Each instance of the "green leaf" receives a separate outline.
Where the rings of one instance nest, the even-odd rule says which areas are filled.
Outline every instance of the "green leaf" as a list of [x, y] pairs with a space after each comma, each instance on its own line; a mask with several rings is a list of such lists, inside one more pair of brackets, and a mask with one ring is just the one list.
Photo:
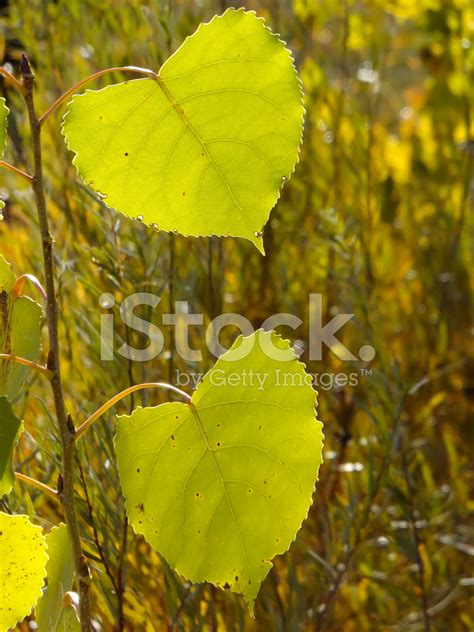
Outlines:
[[61, 629], [59, 624], [63, 611], [63, 600], [66, 593], [71, 590], [74, 576], [74, 562], [73, 551], [68, 528], [65, 523], [53, 528], [50, 533], [46, 535], [46, 540], [49, 559], [46, 566], [47, 578], [47, 586], [36, 608], [36, 620], [39, 632], [54, 632]]
[[60, 617], [56, 630], [59, 632], [81, 632], [81, 627], [79, 618], [76, 611], [75, 607], [71, 605], [64, 608]]
[[[42, 308], [37, 302], [26, 296], [15, 297], [12, 292], [12, 287], [15, 281], [15, 276], [9, 264], [0, 255], [0, 352], [16, 355], [35, 362], [38, 358], [41, 346], [41, 322]], [[28, 368], [12, 362], [0, 360], [0, 395], [5, 394], [10, 401], [14, 399], [18, 392], [21, 385], [28, 373]]]
[[292, 173], [297, 162], [302, 133], [303, 113], [301, 85], [289, 51], [253, 12], [231, 9], [200, 26], [164, 64], [157, 79], [140, 79], [110, 86], [74, 97], [64, 118], [63, 130], [68, 146], [75, 154], [74, 163], [85, 182], [106, 197], [107, 204], [125, 214], [165, 230], [194, 236], [229, 235], [250, 239], [263, 253], [261, 231], [278, 198], [281, 185]]
[[[41, 321], [42, 309], [40, 305], [35, 301], [26, 296], [21, 296], [13, 300], [10, 322], [10, 337], [11, 353], [35, 362], [38, 358], [41, 346]], [[15, 397], [22, 383], [25, 379], [30, 369], [10, 362], [7, 370], [6, 389], [6, 393], [11, 401]]]
[[[120, 416], [115, 444], [122, 487], [131, 524], [182, 575], [195, 582], [207, 581], [243, 594], [251, 609], [261, 583], [272, 566], [272, 558], [288, 549], [309, 509], [322, 455], [322, 425], [315, 418], [315, 394], [302, 364], [298, 362], [288, 342], [274, 333], [259, 331], [246, 338], [239, 337], [230, 350], [220, 358], [192, 395], [192, 404], [168, 403], [152, 408], [138, 408], [129, 416]], [[284, 360], [267, 357], [271, 343], [285, 356]], [[245, 354], [241, 359], [233, 359], [237, 350]]]
[[0, 399], [0, 499], [4, 494], [9, 494], [14, 484], [15, 479], [12, 462], [13, 451], [17, 443], [23, 429], [23, 424], [21, 420], [17, 418], [13, 411], [9, 402], [5, 396], [1, 396]]
[[4, 98], [0, 96], [0, 159], [3, 155], [6, 147], [7, 137], [7, 123], [8, 115], [10, 111], [8, 107], [6, 106], [6, 102]]
[[12, 288], [15, 281], [15, 275], [12, 266], [0, 254], [0, 293], [10, 294]]
[[46, 572], [47, 555], [45, 538], [40, 527], [33, 525], [25, 515], [10, 515], [0, 512], [0, 630], [5, 631], [13, 627], [26, 616], [30, 614], [42, 592], [42, 588]]

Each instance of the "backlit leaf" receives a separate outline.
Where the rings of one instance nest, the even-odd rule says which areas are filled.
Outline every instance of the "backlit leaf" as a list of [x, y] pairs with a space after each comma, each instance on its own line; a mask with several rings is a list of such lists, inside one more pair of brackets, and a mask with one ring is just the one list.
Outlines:
[[0, 293], [4, 293], [9, 294], [12, 288], [15, 281], [15, 275], [12, 267], [0, 254]]
[[[178, 572], [194, 582], [207, 581], [243, 594], [251, 609], [261, 583], [272, 566], [272, 558], [288, 549], [308, 511], [322, 456], [322, 425], [315, 417], [315, 394], [302, 364], [298, 362], [287, 341], [273, 333], [260, 331], [248, 337], [237, 339], [232, 348], [220, 358], [193, 394], [193, 404], [168, 403], [152, 408], [138, 408], [129, 416], [120, 417], [115, 442], [122, 487], [131, 524]], [[272, 343], [284, 360], [268, 358], [268, 348]], [[248, 350], [241, 359], [231, 359], [236, 350]]]
[[[26, 296], [15, 297], [11, 291], [15, 280], [15, 276], [9, 264], [0, 255], [0, 352], [11, 354], [33, 361], [38, 360], [41, 344], [41, 320], [42, 308], [37, 302]], [[0, 395], [5, 394], [10, 401], [14, 399], [29, 370], [28, 368], [13, 362], [0, 360]]]
[[69, 606], [65, 606], [61, 614], [56, 630], [59, 632], [81, 632], [81, 626], [79, 618], [76, 610], [74, 606], [70, 605]]
[[35, 614], [39, 632], [54, 632], [62, 629], [59, 623], [64, 611], [63, 604], [64, 595], [71, 590], [74, 574], [74, 557], [68, 529], [65, 523], [53, 528], [50, 533], [45, 536], [49, 558], [46, 566], [47, 578], [47, 586], [36, 608]]
[[230, 235], [249, 239], [263, 252], [261, 233], [285, 179], [290, 177], [297, 161], [302, 132], [303, 109], [301, 88], [290, 52], [253, 12], [230, 9], [206, 24], [202, 24], [164, 64], [157, 79], [141, 79], [110, 86], [74, 97], [64, 118], [63, 130], [68, 146], [75, 154], [74, 163], [86, 183], [105, 196], [108, 205], [126, 214], [168, 231], [176, 231], [186, 235]]
[[13, 452], [23, 428], [23, 424], [21, 420], [17, 418], [13, 411], [9, 402], [5, 396], [1, 396], [0, 399], [0, 499], [4, 494], [9, 494], [13, 486], [15, 479], [12, 463], [12, 458]]
[[0, 97], [0, 159], [3, 155], [6, 147], [7, 135], [7, 121], [9, 110], [3, 97]]
[[0, 631], [5, 631], [13, 627], [31, 612], [42, 593], [42, 588], [46, 572], [47, 555], [46, 550], [46, 543], [41, 528], [32, 524], [26, 515], [10, 515], [0, 512]]

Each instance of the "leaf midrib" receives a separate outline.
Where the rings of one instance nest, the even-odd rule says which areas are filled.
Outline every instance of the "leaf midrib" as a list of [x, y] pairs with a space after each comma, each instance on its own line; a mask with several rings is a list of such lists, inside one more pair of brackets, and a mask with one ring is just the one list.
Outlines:
[[252, 226], [248, 217], [244, 210], [238, 202], [226, 178], [210, 153], [205, 143], [182, 109], [172, 93], [166, 85], [164, 80], [158, 75], [155, 80], [172, 107], [181, 119], [185, 126], [193, 135], [199, 143], [208, 160], [225, 186], [234, 204], [240, 211], [251, 233], [252, 233]]
[[244, 558], [247, 568], [251, 568], [249, 562], [244, 542], [242, 531], [238, 522], [236, 514], [226, 488], [224, 476], [223, 475], [218, 462], [215, 456], [214, 451], [209, 441], [207, 434], [199, 416], [198, 410], [195, 406], [191, 406], [192, 413], [197, 424], [204, 442], [209, 453], [210, 454], [221, 483], [224, 495], [226, 499], [238, 532]]

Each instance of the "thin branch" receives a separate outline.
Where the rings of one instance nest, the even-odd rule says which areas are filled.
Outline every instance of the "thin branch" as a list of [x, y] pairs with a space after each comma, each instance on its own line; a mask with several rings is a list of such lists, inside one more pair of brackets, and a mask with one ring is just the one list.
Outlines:
[[41, 130], [34, 103], [34, 88], [35, 80], [27, 56], [23, 55], [20, 66], [23, 79], [24, 94], [30, 126], [34, 166], [33, 188], [35, 199], [42, 244], [44, 273], [47, 298], [46, 308], [49, 348], [47, 367], [52, 373], [51, 384], [58, 428], [61, 440], [62, 456], [62, 472], [61, 487], [59, 493], [71, 539], [80, 601], [79, 607], [82, 632], [92, 632], [90, 604], [90, 572], [82, 550], [79, 526], [76, 514], [74, 487], [75, 427], [66, 411], [60, 369], [59, 337], [58, 324], [59, 316], [56, 295], [53, 250], [53, 241], [50, 231], [44, 188], [42, 163]]
[[17, 79], [7, 70], [4, 67], [0, 66], [0, 75], [4, 76], [7, 79], [14, 85], [17, 90], [19, 90], [22, 95], [25, 95], [26, 93], [25, 89], [22, 83]]
[[30, 184], [32, 184], [34, 178], [30, 175], [7, 162], [2, 160], [0, 160], [0, 168], [2, 168], [11, 172], [25, 180]]
[[47, 367], [36, 363], [24, 358], [11, 354], [0, 353], [0, 360], [14, 362], [22, 365], [36, 370], [44, 375], [49, 379], [51, 379], [53, 374]]
[[45, 484], [37, 480], [19, 472], [15, 472], [16, 479], [21, 481], [27, 483], [32, 486], [51, 497], [58, 502], [60, 501], [57, 491]]
[[186, 399], [188, 404], [191, 404], [192, 400], [191, 396], [180, 389], [167, 383], [157, 382], [153, 383], [144, 383], [131, 386], [117, 394], [104, 404], [97, 410], [76, 429], [75, 437], [77, 441], [96, 420], [122, 399], [134, 392], [145, 389], [154, 388], [160, 388], [172, 391]]
[[81, 80], [69, 89], [55, 101], [39, 119], [39, 125], [42, 126], [47, 119], [66, 101], [80, 89], [84, 85], [106, 74], [114, 72], [128, 72], [147, 76], [153, 79], [158, 79], [158, 74], [152, 70], [133, 66], [124, 66], [122, 67], [118, 67], [108, 68], [97, 72]]
[[415, 550], [415, 558], [418, 571], [419, 582], [421, 611], [423, 619], [424, 628], [424, 632], [431, 632], [431, 626], [428, 603], [428, 597], [426, 588], [424, 563], [420, 552], [422, 544], [421, 539], [418, 533], [417, 518], [417, 511], [415, 505], [415, 489], [409, 471], [404, 443], [403, 431], [400, 437], [400, 448], [402, 467], [407, 489], [407, 495], [410, 505], [410, 520]]
[[86, 480], [83, 469], [81, 464], [79, 463], [78, 467], [79, 467], [80, 476], [82, 481], [84, 494], [88, 513], [92, 528], [94, 541], [105, 570], [115, 592], [118, 592], [118, 587], [113, 573], [110, 567], [100, 540], [99, 535], [94, 517], [94, 514], [92, 504], [86, 482]]

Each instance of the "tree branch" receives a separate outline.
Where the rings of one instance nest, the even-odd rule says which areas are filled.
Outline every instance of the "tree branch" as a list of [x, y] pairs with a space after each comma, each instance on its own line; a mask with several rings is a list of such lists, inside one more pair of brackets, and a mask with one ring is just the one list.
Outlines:
[[42, 166], [41, 129], [34, 105], [34, 77], [27, 58], [24, 54], [21, 61], [21, 70], [23, 78], [24, 97], [27, 106], [32, 139], [34, 166], [33, 186], [42, 241], [46, 293], [47, 297], [46, 308], [49, 343], [49, 353], [47, 367], [52, 373], [51, 382], [58, 427], [61, 439], [63, 461], [62, 466], [63, 483], [59, 495], [61, 499], [73, 547], [77, 580], [79, 586], [81, 627], [83, 632], [92, 632], [91, 621], [89, 591], [90, 583], [90, 576], [88, 567], [82, 552], [78, 521], [76, 515], [74, 491], [74, 480], [75, 430], [71, 418], [66, 414], [60, 369], [58, 322], [58, 308], [55, 289], [53, 253], [53, 240], [50, 233], [44, 190]]

